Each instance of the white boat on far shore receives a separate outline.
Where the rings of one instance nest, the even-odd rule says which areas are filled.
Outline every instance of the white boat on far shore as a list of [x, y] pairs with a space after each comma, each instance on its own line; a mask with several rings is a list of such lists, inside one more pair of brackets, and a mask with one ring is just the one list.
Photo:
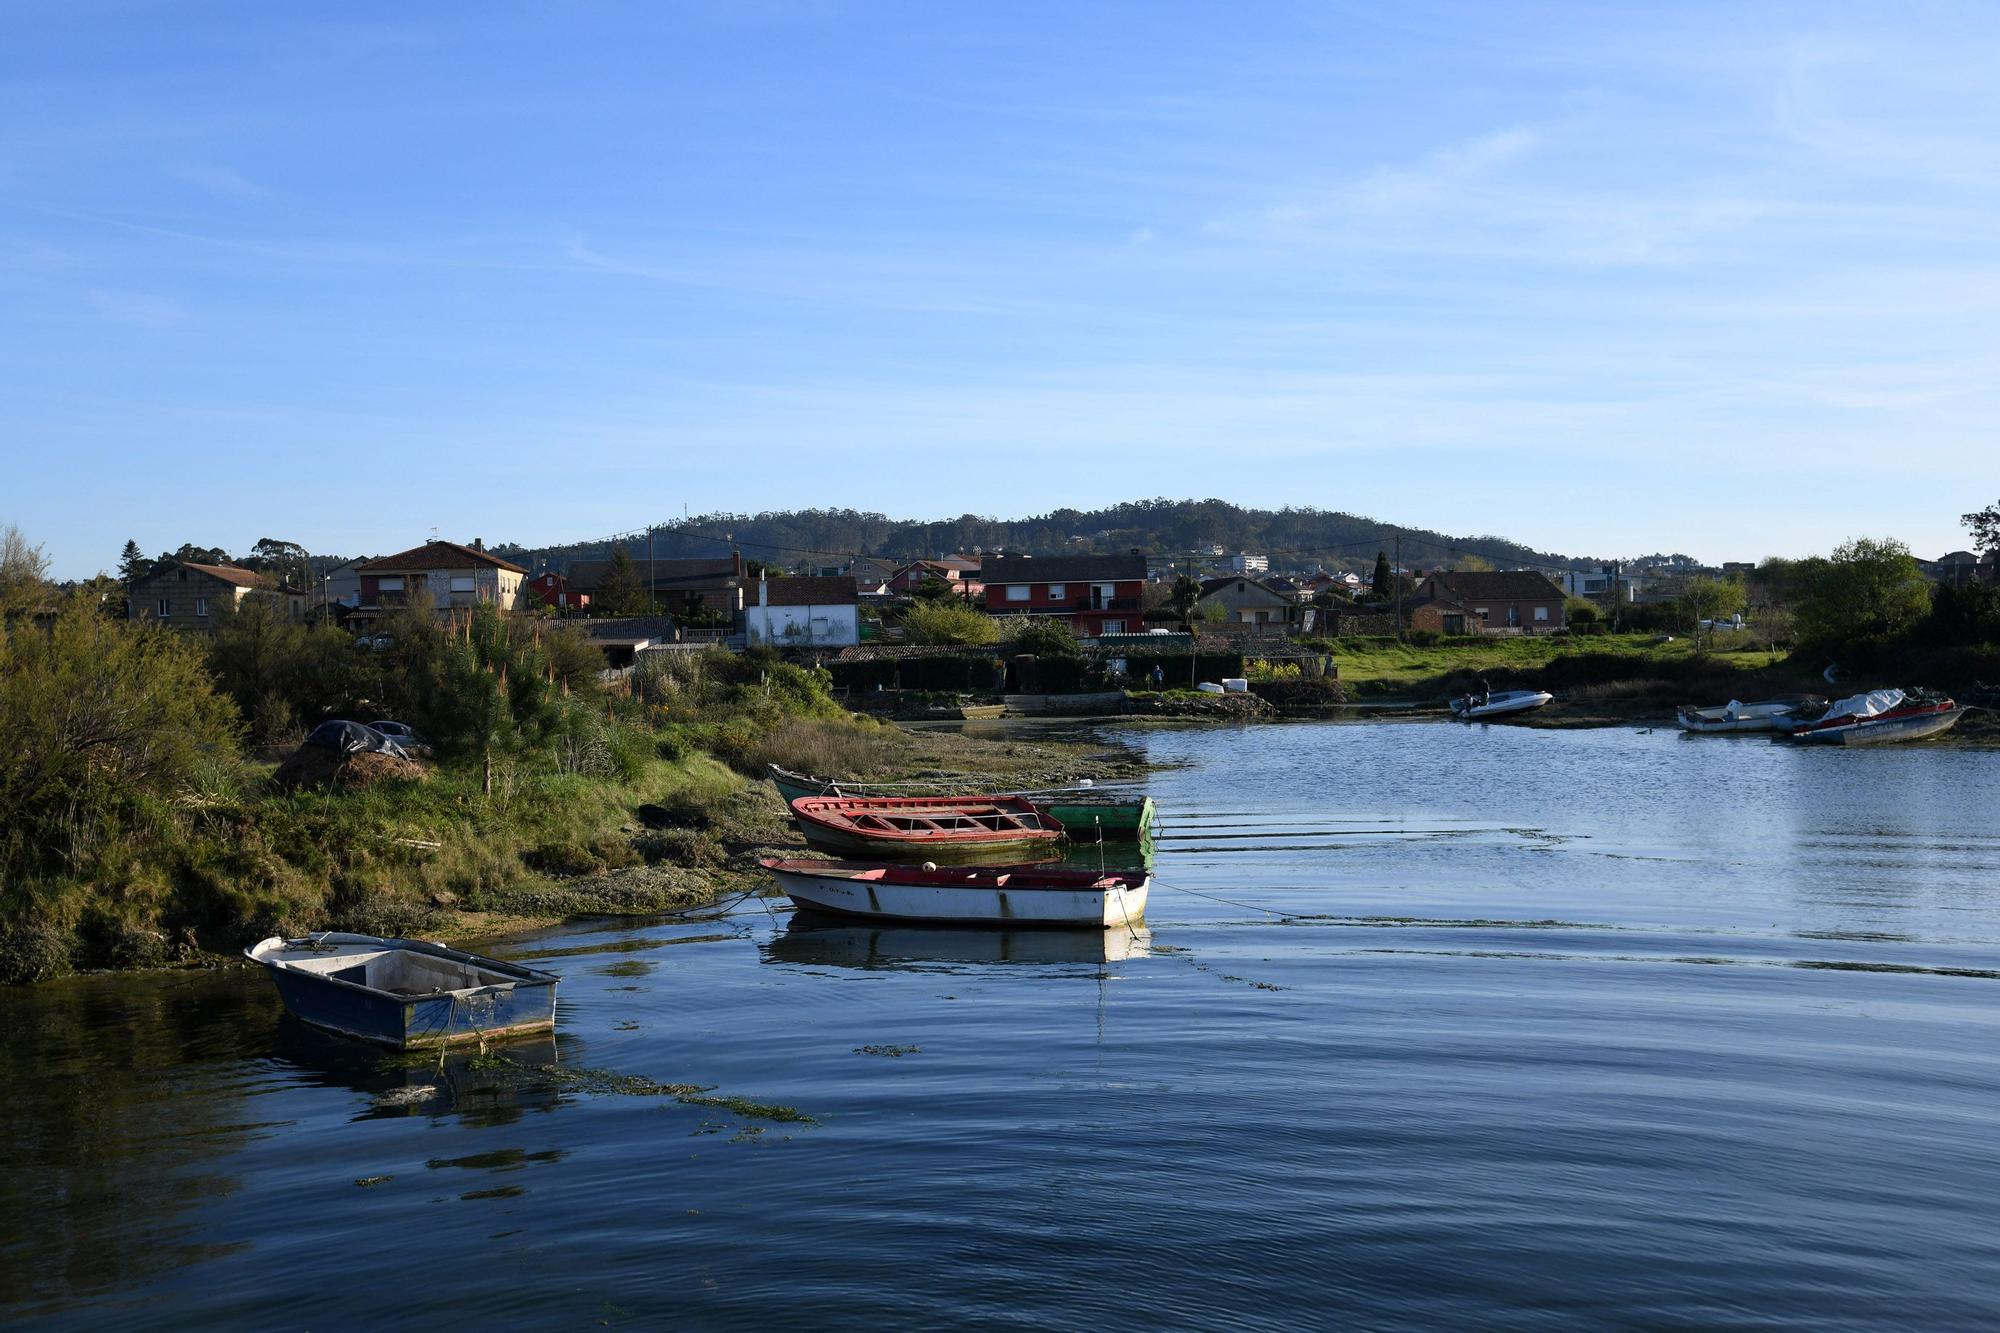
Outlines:
[[1769, 732], [1789, 729], [1800, 717], [1824, 710], [1825, 702], [1805, 695], [1745, 703], [1734, 699], [1724, 705], [1701, 707], [1682, 705], [1676, 711], [1681, 729], [1695, 733]]
[[1554, 696], [1545, 691], [1533, 690], [1512, 691], [1469, 694], [1452, 700], [1450, 706], [1453, 716], [1461, 720], [1476, 720], [1525, 712], [1540, 708], [1550, 702]]

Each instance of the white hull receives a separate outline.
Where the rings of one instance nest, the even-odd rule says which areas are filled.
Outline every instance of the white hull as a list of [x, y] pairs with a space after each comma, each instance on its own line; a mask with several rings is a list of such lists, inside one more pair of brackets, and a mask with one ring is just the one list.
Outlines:
[[798, 907], [878, 920], [1009, 926], [1064, 926], [1119, 927], [1142, 920], [1151, 879], [1121, 888], [1027, 888], [913, 885], [806, 875], [775, 868], [771, 872]]
[[1467, 720], [1474, 720], [1520, 713], [1537, 709], [1552, 701], [1553, 696], [1546, 692], [1517, 692], [1494, 697], [1490, 703], [1475, 705], [1464, 699], [1453, 701], [1452, 710], [1456, 717]]
[[1770, 701], [1739, 706], [1733, 713], [1727, 705], [1703, 708], [1682, 707], [1677, 714], [1681, 728], [1697, 734], [1786, 731], [1796, 722], [1795, 714], [1801, 707], [1799, 701]]

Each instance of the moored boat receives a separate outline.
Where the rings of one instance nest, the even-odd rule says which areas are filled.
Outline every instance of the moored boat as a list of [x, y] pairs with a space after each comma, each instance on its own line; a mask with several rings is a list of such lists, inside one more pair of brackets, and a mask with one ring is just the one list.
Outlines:
[[1025, 798], [1061, 826], [1073, 841], [1094, 842], [1100, 840], [1150, 842], [1157, 813], [1151, 796], [1119, 794], [1096, 790], [1089, 784], [1044, 791], [948, 791], [935, 784], [909, 783], [860, 784], [819, 778], [787, 770], [772, 763], [767, 772], [787, 803], [806, 796], [913, 796], [917, 795], [1002, 796]]
[[1040, 867], [923, 867], [863, 862], [766, 859], [761, 862], [800, 909], [881, 920], [1017, 927], [1127, 927], [1141, 922], [1151, 882], [1148, 873]]
[[1450, 706], [1453, 715], [1462, 720], [1474, 720], [1520, 713], [1540, 708], [1550, 702], [1554, 696], [1545, 691], [1518, 690], [1465, 695], [1452, 700]]
[[809, 844], [826, 851], [873, 856], [931, 858], [1034, 854], [1051, 850], [1066, 837], [1061, 826], [1021, 797], [876, 797], [820, 796], [798, 798], [790, 803], [794, 819]]
[[1921, 690], [1884, 689], [1835, 701], [1821, 717], [1800, 721], [1783, 733], [1783, 738], [1798, 742], [1855, 746], [1920, 739], [1948, 731], [1966, 711], [1952, 699]]
[[1676, 711], [1681, 729], [1696, 733], [1765, 732], [1789, 729], [1801, 716], [1825, 708], [1824, 700], [1802, 695], [1745, 703], [1734, 699], [1723, 705], [1703, 707], [1682, 704]]
[[294, 939], [272, 936], [245, 950], [245, 956], [267, 968], [287, 1009], [300, 1020], [345, 1035], [400, 1049], [434, 1048], [548, 1031], [554, 1027], [557, 975], [423, 941], [325, 931]]

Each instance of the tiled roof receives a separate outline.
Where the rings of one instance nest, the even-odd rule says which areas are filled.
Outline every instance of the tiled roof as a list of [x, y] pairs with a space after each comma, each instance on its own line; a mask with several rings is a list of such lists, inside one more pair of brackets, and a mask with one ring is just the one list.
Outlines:
[[184, 568], [208, 575], [236, 586], [250, 588], [271, 586], [272, 580], [265, 574], [231, 565], [219, 565], [190, 562], [176, 562]]
[[[659, 589], [715, 584], [742, 573], [736, 556], [689, 558], [657, 558], [649, 562], [641, 552], [633, 557], [640, 584], [644, 587], [650, 565], [654, 588]], [[609, 559], [570, 561], [564, 576], [570, 589], [579, 592], [593, 592], [600, 586], [611, 564]]]
[[[766, 593], [770, 606], [845, 605], [856, 605], [857, 591], [853, 579], [846, 576], [833, 577], [782, 577], [769, 579]], [[758, 600], [757, 583], [746, 584], [746, 605], [756, 605]]]
[[372, 560], [361, 566], [362, 571], [372, 573], [471, 568], [484, 565], [507, 571], [526, 574], [525, 568], [500, 558], [489, 552], [446, 541], [430, 541], [418, 547]]
[[1104, 555], [1100, 556], [1065, 556], [1042, 558], [1020, 557], [991, 557], [984, 561], [981, 577], [986, 584], [1142, 581], [1146, 578], [1146, 558], [1142, 555]]
[[1532, 571], [1487, 571], [1469, 572], [1437, 571], [1427, 580], [1436, 591], [1455, 601], [1561, 600], [1564, 595], [1561, 589], [1545, 575]]

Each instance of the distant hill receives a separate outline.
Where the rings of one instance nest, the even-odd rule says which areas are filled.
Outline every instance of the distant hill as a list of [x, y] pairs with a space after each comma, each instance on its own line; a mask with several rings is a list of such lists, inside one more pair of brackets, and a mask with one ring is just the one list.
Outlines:
[[[1273, 568], [1369, 568], [1378, 550], [1393, 550], [1395, 529], [1373, 518], [1312, 508], [1255, 509], [1215, 500], [1151, 499], [1096, 510], [1058, 509], [1039, 516], [1009, 520], [970, 515], [930, 522], [892, 519], [882, 514], [839, 509], [696, 516], [653, 530], [653, 551], [659, 557], [711, 555], [739, 548], [747, 558], [791, 569], [841, 563], [859, 554], [906, 559], [950, 553], [1003, 551], [1040, 555], [1126, 552], [1136, 548], [1148, 554], [1180, 556], [1211, 549], [1269, 555]], [[1405, 527], [1400, 551], [1405, 566], [1425, 568], [1476, 556], [1499, 567], [1594, 568], [1598, 561], [1536, 550], [1495, 535], [1461, 536]], [[495, 552], [532, 568], [609, 555], [612, 541], [543, 547], [502, 544]], [[646, 542], [642, 535], [626, 545], [643, 557]]]

